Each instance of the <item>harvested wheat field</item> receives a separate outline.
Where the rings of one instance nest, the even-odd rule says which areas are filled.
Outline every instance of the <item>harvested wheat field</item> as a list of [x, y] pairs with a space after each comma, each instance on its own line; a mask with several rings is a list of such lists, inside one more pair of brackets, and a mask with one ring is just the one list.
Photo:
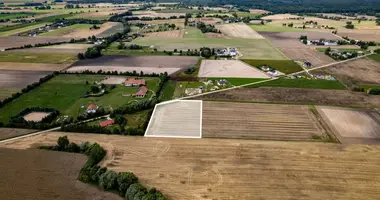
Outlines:
[[143, 36], [147, 37], [154, 37], [171, 38], [183, 38], [184, 32], [184, 30], [172, 30], [174, 31], [170, 31], [158, 32], [148, 33]]
[[41, 112], [32, 112], [30, 113], [29, 113], [23, 117], [26, 121], [30, 121], [37, 122], [41, 121], [41, 120], [46, 117], [51, 113]]
[[28, 134], [38, 131], [36, 130], [30, 129], [26, 129], [8, 128], [0, 128], [0, 140], [8, 139], [11, 138]]
[[70, 39], [71, 38], [55, 37], [25, 37], [13, 36], [9, 36], [7, 37], [0, 37], [0, 50], [3, 49], [14, 47], [20, 47], [26, 45], [30, 45], [28, 44], [34, 45], [40, 43], [54, 42], [58, 42], [69, 41]]
[[371, 30], [372, 29], [362, 30], [353, 30], [343, 29], [339, 29], [337, 34], [343, 37], [348, 37], [351, 39], [366, 41], [371, 41], [380, 42], [380, 31], [379, 29], [375, 29]]
[[162, 73], [166, 72], [169, 74], [174, 74], [178, 72], [182, 71], [190, 67], [196, 63], [198, 59], [197, 57], [183, 56], [179, 57], [167, 56], [125, 56], [114, 55], [110, 56], [103, 56], [99, 58], [87, 60], [82, 60], [75, 63], [66, 71], [71, 72], [75, 72], [88, 70], [96, 72], [100, 70], [107, 71], [130, 72], [134, 71], [138, 72], [142, 71], [145, 73]]
[[313, 114], [307, 106], [289, 105], [262, 104], [244, 103], [220, 102], [213, 102], [203, 101], [203, 126], [202, 133], [203, 137], [224, 138], [258, 139], [279, 140], [312, 140], [312, 136], [321, 136], [324, 131], [322, 127], [318, 122]]
[[79, 154], [68, 153], [48, 151], [33, 149], [26, 150], [6, 149], [0, 149], [0, 155], [2, 162], [0, 169], [2, 172], [2, 177], [0, 180], [0, 199], [4, 200], [25, 199], [48, 200], [55, 199], [59, 200], [70, 199], [80, 199], [84, 200], [97, 199], [121, 200], [122, 198], [115, 194], [103, 192], [93, 186], [82, 183], [76, 180], [80, 170], [87, 160], [86, 156]]
[[243, 23], [235, 23], [231, 24], [217, 25], [215, 27], [221, 31], [221, 32], [227, 36], [232, 37], [238, 38], [255, 39], [264, 39], [264, 37], [259, 34], [247, 25]]
[[69, 65], [65, 64], [52, 64], [34, 63], [24, 63], [6, 62], [1, 62], [0, 65], [0, 70], [19, 70], [24, 71], [22, 70], [33, 71], [58, 71], [63, 69], [67, 67]]
[[211, 32], [207, 33], [204, 34], [206, 38], [227, 38], [225, 35], [217, 33], [209, 33]]
[[276, 14], [274, 15], [270, 15], [262, 17], [261, 19], [268, 20], [281, 20], [290, 19], [299, 18], [301, 17], [296, 15], [290, 14]]
[[75, 29], [69, 33], [66, 34], [61, 37], [72, 38], [87, 38], [87, 37], [95, 35], [95, 36], [100, 34], [110, 29], [114, 26], [116, 26], [120, 24], [117, 22], [107, 22], [103, 24], [102, 24], [99, 29], [92, 30], [86, 29]]
[[373, 110], [362, 110], [346, 108], [341, 108], [327, 107], [319, 106], [317, 108], [319, 112], [328, 123], [330, 127], [335, 133], [341, 141], [348, 143], [356, 143], [360, 142], [373, 143], [380, 143], [380, 114]]
[[[86, 141], [97, 142], [107, 150], [107, 156], [101, 164], [109, 169], [117, 171], [130, 171], [136, 174], [141, 182], [151, 187], [155, 187], [172, 200], [238, 200], [264, 199], [269, 200], [318, 200], [323, 199], [346, 200], [376, 200], [380, 198], [380, 146], [374, 146], [330, 144], [311, 142], [289, 142], [242, 140], [212, 139], [196, 139], [148, 138], [111, 135], [71, 133], [48, 133], [0, 145], [9, 148], [25, 149], [37, 144], [55, 144], [58, 137], [66, 134], [70, 140], [77, 143]], [[59, 167], [66, 166], [60, 162]], [[46, 162], [50, 164], [54, 162]]]
[[250, 13], [255, 14], [265, 14], [270, 13], [270, 11], [259, 9], [250, 9], [250, 11], [249, 9]]
[[311, 63], [313, 67], [317, 67], [329, 64], [335, 62], [335, 60], [333, 59], [321, 52], [319, 52], [313, 49], [307, 48], [291, 48], [281, 47], [283, 48], [278, 48], [278, 49], [291, 59], [297, 61], [305, 62], [309, 62]]
[[326, 68], [321, 71], [328, 73], [332, 75], [347, 86], [350, 87], [357, 85], [364, 84], [380, 84], [380, 63], [372, 60], [368, 58], [363, 58], [343, 63]]
[[380, 107], [380, 96], [370, 95], [363, 93], [354, 92], [346, 90], [334, 90], [312, 89], [290, 88], [240, 88], [232, 90], [224, 91], [203, 95], [193, 99], [208, 100], [242, 101], [253, 102], [273, 102], [282, 103], [303, 104], [307, 105], [311, 104], [320, 105], [345, 106], [352, 106], [370, 108]]
[[263, 72], [241, 61], [237, 60], [203, 60], [201, 64], [198, 76], [201, 77], [220, 77], [241, 78], [270, 78], [270, 76]]

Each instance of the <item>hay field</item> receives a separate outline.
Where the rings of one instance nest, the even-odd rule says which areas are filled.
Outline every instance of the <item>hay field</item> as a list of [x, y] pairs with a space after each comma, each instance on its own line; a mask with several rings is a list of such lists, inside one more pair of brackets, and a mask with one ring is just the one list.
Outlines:
[[254, 67], [252, 67], [249, 65], [241, 61], [237, 60], [202, 60], [198, 76], [201, 77], [218, 77], [241, 78], [270, 78], [270, 76]]
[[287, 105], [263, 104], [242, 103], [222, 102], [213, 102], [203, 101], [203, 137], [222, 138], [258, 139], [279, 140], [312, 140], [312, 136], [321, 136], [324, 131], [322, 127], [307, 106]]
[[346, 137], [351, 143], [356, 140], [351, 139], [358, 139], [361, 143], [362, 139], [366, 139], [371, 143], [380, 143], [380, 114], [373, 110], [363, 110], [344, 108], [325, 107], [319, 106], [321, 107], [317, 107], [318, 110], [326, 121], [327, 121], [331, 129], [335, 131], [336, 135], [337, 135], [345, 141]]
[[71, 38], [55, 37], [24, 37], [14, 36], [10, 36], [8, 37], [0, 37], [0, 50], [3, 49], [14, 47], [18, 47], [30, 44], [33, 45], [40, 43], [52, 42], [58, 42], [69, 41], [70, 39]]
[[30, 129], [26, 129], [8, 128], [0, 128], [0, 140], [8, 139], [11, 138], [28, 134], [38, 131], [36, 130]]
[[172, 51], [175, 49], [188, 51], [186, 50], [191, 49], [199, 49], [206, 46], [212, 48], [217, 48], [236, 47], [241, 54], [243, 54], [242, 59], [254, 59], [277, 60], [287, 60], [287, 58], [279, 51], [275, 48], [267, 41], [263, 39], [251, 39], [233, 38], [229, 39], [223, 38], [168, 38], [164, 40], [160, 38], [152, 38], [154, 37], [146, 38], [141, 38], [136, 39], [131, 43], [145, 46], [149, 46], [153, 45], [159, 50], [164, 51], [162, 50]]
[[224, 34], [230, 37], [238, 38], [255, 39], [263, 39], [263, 37], [247, 25], [243, 23], [234, 23], [232, 24], [228, 24], [218, 25], [214, 26], [221, 31]]
[[67, 133], [48, 133], [1, 145], [8, 148], [26, 149], [36, 143], [43, 144], [55, 144], [57, 139], [61, 135], [68, 135], [69, 140], [78, 143], [86, 141], [97, 142], [107, 150], [107, 156], [101, 164], [109, 169], [119, 171], [130, 171], [136, 174], [141, 182], [151, 187], [155, 187], [170, 199], [192, 200], [197, 199], [208, 199], [229, 200], [234, 199], [307, 200], [327, 199], [346, 200], [380, 199], [380, 171], [379, 167], [380, 159], [380, 146], [375, 146], [328, 144], [323, 143], [262, 141], [248, 140], [202, 139], [192, 139], [148, 138], [111, 135]]
[[87, 159], [85, 155], [57, 152], [40, 150], [34, 149], [26, 150], [4, 149], [0, 149], [0, 156], [3, 160], [0, 170], [2, 171], [2, 177], [0, 181], [0, 197], [2, 200], [25, 199], [37, 199], [41, 200], [62, 199], [100, 199], [121, 200], [122, 198], [115, 194], [102, 191], [93, 186], [79, 182], [77, 178], [79, 171], [85, 163]]
[[380, 63], [372, 60], [368, 58], [363, 58], [355, 60], [349, 62], [343, 63], [326, 68], [322, 70], [318, 70], [332, 75], [339, 80], [344, 84], [349, 87], [361, 84], [380, 84]]
[[60, 36], [70, 38], [86, 38], [90, 36], [95, 35], [95, 36], [105, 31], [115, 25], [117, 24], [112, 22], [108, 22], [106, 23], [101, 25], [99, 29], [94, 30], [90, 30], [90, 28], [94, 25], [88, 24], [76, 24], [58, 29], [48, 32], [40, 34], [42, 36]]
[[171, 31], [158, 32], [148, 33], [143, 36], [145, 37], [151, 37], [168, 38], [182, 38], [184, 34], [184, 30], [175, 30]]
[[145, 134], [145, 137], [163, 137], [186, 138], [202, 138], [202, 101], [186, 100], [176, 100], [178, 101], [164, 102], [156, 105], [155, 110], [154, 110]]
[[25, 63], [7, 62], [1, 62], [0, 65], [0, 70], [15, 70], [40, 71], [58, 71], [63, 69], [67, 67], [69, 65], [67, 64], [52, 64], [34, 63]]

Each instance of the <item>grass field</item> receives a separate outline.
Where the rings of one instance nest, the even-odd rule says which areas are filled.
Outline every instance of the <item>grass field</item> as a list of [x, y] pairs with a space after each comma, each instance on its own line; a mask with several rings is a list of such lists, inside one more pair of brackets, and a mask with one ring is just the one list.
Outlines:
[[204, 34], [197, 28], [193, 27], [190, 27], [185, 29], [184, 38], [205, 38]]
[[378, 62], [380, 62], [380, 54], [373, 54], [368, 56], [369, 58]]
[[209, 80], [227, 80], [230, 85], [231, 83], [231, 86], [236, 86], [252, 83], [261, 81], [266, 80], [268, 79], [258, 78], [206, 78]]
[[19, 92], [20, 92], [21, 89], [19, 88], [0, 88], [0, 101], [9, 97], [13, 94]]
[[360, 88], [362, 88], [366, 91], [364, 92], [368, 92], [368, 89], [372, 88], [373, 89], [380, 89], [380, 85], [360, 85]]
[[46, 32], [39, 35], [42, 36], [62, 36], [68, 34], [73, 31], [75, 30], [82, 29], [88, 29], [88, 30], [94, 25], [88, 24], [76, 24], [69, 26], [54, 30], [55, 31]]
[[30, 24], [21, 24], [13, 26], [0, 28], [0, 36], [9, 36], [24, 32], [34, 29], [42, 27], [50, 23], [32, 23]]
[[236, 12], [237, 16], [240, 17], [248, 17], [253, 18], [257, 16], [259, 16], [259, 14], [255, 14], [248, 12]]
[[152, 49], [148, 47], [144, 47], [143, 49], [123, 49], [119, 49], [116, 47], [120, 44], [118, 42], [114, 42], [106, 49], [102, 51], [102, 54], [105, 55], [127, 55], [142, 56], [146, 56], [153, 55], [157, 56], [160, 55], [165, 56], [169, 55], [161, 51], [157, 51], [157, 52]]
[[154, 45], [157, 49], [162, 50], [172, 51], [175, 49], [182, 50], [195, 49], [199, 49], [205, 46], [213, 48], [237, 47], [239, 52], [243, 54], [243, 59], [255, 59], [278, 60], [287, 60], [287, 58], [267, 41], [263, 39], [246, 39], [236, 38], [232, 39], [212, 38], [167, 38], [164, 40], [161, 38], [145, 38], [139, 38], [133, 41], [132, 43], [145, 46], [149, 46]]
[[292, 28], [285, 26], [286, 27], [280, 26], [274, 26], [270, 24], [265, 24], [267, 25], [250, 25], [251, 28], [256, 31], [269, 32], [304, 32], [308, 30], [306, 29], [305, 31], [304, 29]]
[[127, 119], [127, 123], [126, 128], [130, 127], [135, 128], [143, 127], [144, 124], [148, 118], [148, 116], [152, 110], [146, 110], [132, 114], [127, 114], [123, 116]]
[[342, 90], [346, 89], [341, 83], [337, 81], [323, 80], [319, 80], [299, 79], [289, 79], [281, 78], [276, 80], [257, 84], [255, 85], [247, 86], [247, 88], [269, 87], [277, 87], [298, 88], [303, 88], [322, 89], [329, 89]]
[[[74, 75], [62, 74], [57, 76], [28, 93], [23, 95], [0, 109], [0, 122], [7, 122], [11, 116], [13, 116], [26, 107], [51, 107], [60, 110], [63, 115], [75, 116], [85, 110], [89, 104], [93, 103], [99, 106], [102, 106], [106, 109], [116, 108], [131, 101], [140, 100], [130, 96], [121, 96], [124, 94], [134, 94], [139, 89], [135, 87], [130, 87], [118, 86], [107, 94], [100, 97], [95, 97], [81, 98], [91, 87], [96, 80], [98, 82], [104, 79], [105, 75]], [[144, 98], [149, 98], [151, 95], [157, 88], [159, 80], [158, 78], [143, 78], [147, 80], [147, 85], [149, 89], [149, 94]], [[89, 84], [84, 84], [87, 80]]]
[[266, 65], [278, 70], [286, 74], [294, 73], [295, 72], [301, 71], [303, 70], [300, 65], [295, 62], [291, 60], [256, 60], [242, 59], [242, 61], [252, 66], [256, 67]]
[[0, 52], [0, 62], [12, 62], [33, 63], [37, 63], [58, 64], [70, 64], [76, 61], [77, 60], [76, 56], [74, 56], [71, 54], [53, 54], [39, 53], [19, 52]]
[[163, 87], [162, 91], [159, 98], [160, 101], [165, 101], [170, 100], [172, 99], [176, 88], [176, 83], [177, 85], [176, 81], [168, 80], [170, 81], [167, 81]]

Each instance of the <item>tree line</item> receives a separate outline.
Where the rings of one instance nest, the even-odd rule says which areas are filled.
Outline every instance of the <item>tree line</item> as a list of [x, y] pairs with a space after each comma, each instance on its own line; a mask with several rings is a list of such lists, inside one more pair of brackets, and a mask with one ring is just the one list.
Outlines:
[[78, 179], [83, 182], [98, 186], [105, 191], [115, 191], [121, 196], [128, 200], [166, 200], [163, 194], [154, 188], [148, 190], [143, 184], [139, 182], [138, 177], [131, 172], [120, 172], [118, 173], [112, 170], [109, 170], [105, 167], [101, 167], [97, 164], [106, 156], [106, 150], [96, 143], [85, 142], [78, 145], [76, 143], [70, 142], [67, 136], [58, 137], [57, 145], [53, 146], [44, 146], [38, 147], [41, 149], [57, 151], [79, 153], [87, 155], [88, 159], [86, 163], [80, 171]]

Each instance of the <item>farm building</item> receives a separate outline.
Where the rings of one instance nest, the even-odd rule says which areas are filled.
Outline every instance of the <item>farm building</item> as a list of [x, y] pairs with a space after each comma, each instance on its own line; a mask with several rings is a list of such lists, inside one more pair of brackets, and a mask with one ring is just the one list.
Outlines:
[[93, 104], [92, 104], [87, 107], [89, 108], [87, 108], [85, 113], [89, 114], [90, 113], [96, 113], [96, 111], [98, 108], [99, 107]]
[[147, 92], [148, 92], [148, 88], [144, 86], [143, 86], [139, 88], [139, 91], [134, 95], [139, 98], [144, 98], [145, 97]]
[[145, 85], [145, 80], [143, 79], [130, 78], [126, 80], [125, 81], [125, 86], [129, 87], [133, 87], [138, 86]]
[[116, 122], [115, 121], [111, 119], [112, 120], [108, 120], [102, 121], [98, 124], [102, 127], [104, 127], [112, 125]]

